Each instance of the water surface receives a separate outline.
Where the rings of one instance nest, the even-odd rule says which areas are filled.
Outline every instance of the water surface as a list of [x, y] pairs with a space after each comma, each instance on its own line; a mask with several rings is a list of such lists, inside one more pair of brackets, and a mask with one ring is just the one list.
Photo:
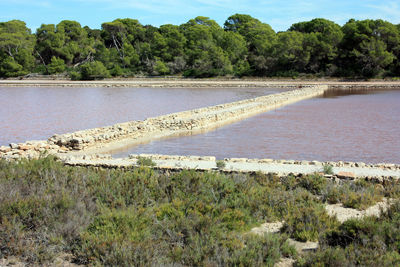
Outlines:
[[129, 148], [114, 155], [123, 156], [133, 153], [154, 153], [175, 155], [214, 155], [218, 158], [235, 157], [332, 161], [360, 161], [372, 163], [389, 162], [400, 163], [400, 90], [379, 91], [363, 90], [351, 90], [346, 92], [342, 91], [329, 91], [323, 97], [306, 100], [272, 111], [202, 134], [157, 140], [150, 143]]
[[12, 142], [24, 142], [28, 140], [46, 139], [56, 133], [61, 134], [91, 128], [100, 127], [133, 120], [142, 120], [146, 118], [181, 111], [245, 99], [278, 92], [285, 91], [285, 89], [257, 88], [102, 88], [34, 87], [30, 88], [24, 87], [14, 87], [10, 88], [0, 87], [0, 145], [6, 145]]

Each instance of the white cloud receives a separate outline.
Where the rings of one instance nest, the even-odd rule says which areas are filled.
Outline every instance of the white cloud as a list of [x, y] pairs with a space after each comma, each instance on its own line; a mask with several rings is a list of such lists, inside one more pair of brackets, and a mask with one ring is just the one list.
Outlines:
[[400, 7], [399, 3], [394, 1], [391, 1], [385, 4], [375, 5], [373, 5], [369, 4], [364, 6], [374, 9], [374, 12], [375, 16], [382, 17], [380, 18], [387, 17], [392, 18], [397, 20], [398, 21], [399, 21], [400, 13]]

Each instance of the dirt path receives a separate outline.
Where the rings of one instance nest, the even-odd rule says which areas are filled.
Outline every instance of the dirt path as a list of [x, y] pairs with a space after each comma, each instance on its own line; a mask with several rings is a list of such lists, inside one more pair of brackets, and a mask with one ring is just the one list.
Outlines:
[[[67, 154], [59, 154], [66, 164], [84, 166], [100, 166], [108, 168], [121, 167], [129, 167], [135, 165], [138, 157], [143, 157], [150, 158], [155, 163], [157, 168], [169, 170], [174, 169], [178, 170], [189, 169], [201, 170], [205, 171], [217, 169], [215, 157], [211, 156], [200, 157], [198, 156], [182, 156], [150, 155], [145, 154], [137, 155], [132, 155], [131, 158], [119, 158], [115, 159], [108, 155], [102, 156], [95, 155], [89, 156], [78, 156]], [[233, 158], [224, 160], [225, 167], [218, 169], [224, 172], [239, 172], [248, 173], [259, 171], [265, 173], [275, 173], [280, 176], [285, 176], [291, 174], [312, 174], [317, 172], [321, 172], [325, 163], [304, 161], [300, 162], [292, 161], [280, 161], [280, 163], [271, 159], [237, 159]], [[342, 175], [346, 178], [354, 179], [359, 177], [378, 178], [388, 177], [395, 178], [400, 178], [400, 170], [396, 165], [396, 169], [386, 169], [379, 167], [333, 167], [333, 174], [338, 176]]]

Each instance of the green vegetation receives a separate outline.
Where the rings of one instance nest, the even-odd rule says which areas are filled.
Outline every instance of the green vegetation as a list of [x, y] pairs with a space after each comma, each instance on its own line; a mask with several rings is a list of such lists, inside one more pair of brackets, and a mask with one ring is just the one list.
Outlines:
[[110, 77], [110, 73], [109, 72], [101, 62], [97, 61], [92, 61], [94, 62], [89, 62], [84, 64], [79, 67], [80, 71], [81, 79], [88, 80], [101, 79], [105, 78]]
[[49, 74], [55, 74], [64, 72], [66, 68], [66, 66], [63, 60], [54, 56], [53, 56], [51, 60], [51, 63], [47, 66], [47, 70]]
[[364, 181], [356, 181], [354, 182], [349, 182], [345, 183], [340, 186], [329, 185], [323, 193], [323, 197], [328, 203], [332, 204], [339, 203], [343, 203], [343, 207], [353, 208], [362, 210], [382, 200], [384, 194], [384, 190], [378, 186]]
[[333, 166], [328, 164], [327, 164], [323, 166], [323, 173], [325, 174], [332, 175], [333, 173]]
[[223, 160], [217, 160], [216, 163], [217, 168], [220, 169], [221, 169], [225, 168], [226, 164], [227, 163]]
[[91, 29], [87, 26], [83, 27], [76, 21], [65, 20], [56, 25], [52, 24], [42, 24], [33, 35], [24, 22], [17, 20], [0, 23], [0, 77], [13, 77], [25, 75], [29, 73], [54, 74], [66, 72], [73, 79], [98, 79], [121, 76], [126, 77], [149, 75], [176, 75], [188, 77], [247, 76], [322, 77], [320, 76], [359, 78], [382, 77], [400, 77], [400, 26], [381, 20], [357, 20], [351, 19], [343, 26], [322, 18], [317, 18], [310, 21], [295, 23], [286, 31], [277, 33], [267, 24], [248, 15], [234, 14], [226, 20], [223, 27], [207, 17], [197, 17], [179, 26], [169, 24], [158, 27], [143, 25], [138, 20], [126, 18], [103, 23], [101, 29]]
[[[284, 178], [258, 173], [250, 175], [237, 174], [225, 175], [215, 172], [184, 171], [173, 173], [164, 173], [145, 167], [138, 167], [127, 170], [72, 167], [65, 166], [49, 157], [36, 160], [24, 160], [12, 163], [0, 159], [0, 257], [15, 256], [24, 262], [37, 265], [48, 264], [61, 252], [72, 253], [75, 263], [94, 265], [117, 265], [130, 266], [135, 265], [236, 266], [271, 266], [283, 257], [295, 258], [301, 266], [316, 263], [328, 265], [343, 258], [351, 264], [357, 263], [365, 265], [375, 258], [387, 265], [399, 261], [399, 217], [400, 204], [396, 204], [380, 219], [374, 218], [352, 221], [340, 225], [336, 219], [328, 216], [324, 208], [328, 193], [336, 186], [339, 192], [345, 187], [352, 192], [359, 193], [369, 190], [375, 194], [397, 197], [400, 190], [399, 183], [393, 182], [387, 187], [379, 187], [369, 182], [348, 182], [336, 183], [317, 175], [298, 178], [290, 176]], [[298, 255], [287, 241], [288, 237], [303, 241], [319, 239], [322, 245], [320, 250], [309, 255]], [[279, 234], [256, 235], [249, 232], [251, 228], [267, 222], [284, 221], [285, 225]]]
[[396, 202], [390, 209], [382, 214], [379, 218], [375, 217], [368, 217], [358, 220], [349, 220], [345, 222], [335, 230], [327, 232], [321, 237], [320, 242], [321, 246], [316, 253], [309, 254], [299, 261], [299, 266], [398, 266], [400, 263], [400, 202]]
[[156, 166], [156, 163], [150, 158], [142, 157], [138, 157], [137, 160], [137, 165], [141, 166], [145, 166], [152, 167]]
[[285, 217], [285, 223], [283, 229], [283, 231], [287, 233], [296, 240], [305, 242], [306, 241], [317, 241], [320, 234], [334, 229], [340, 224], [338, 222], [327, 214], [323, 205], [314, 201], [313, 202], [305, 203], [298, 205], [292, 209], [290, 209]]

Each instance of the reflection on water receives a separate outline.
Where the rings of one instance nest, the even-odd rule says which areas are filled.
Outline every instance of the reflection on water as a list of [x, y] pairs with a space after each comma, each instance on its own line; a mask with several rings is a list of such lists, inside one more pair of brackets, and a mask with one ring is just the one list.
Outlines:
[[56, 133], [60, 134], [85, 129], [104, 126], [132, 120], [142, 120], [146, 118], [181, 111], [245, 99], [283, 91], [285, 89], [255, 88], [129, 88], [67, 88], [63, 87], [49, 88], [8, 88], [0, 87], [0, 145], [5, 145], [14, 142], [23, 142], [28, 140], [45, 139]]
[[396, 91], [399, 89], [390, 89], [386, 90], [371, 88], [351, 88], [346, 90], [342, 89], [330, 89], [325, 91], [321, 98], [335, 98], [343, 96], [356, 95], [379, 94], [382, 93], [386, 93], [389, 91]]
[[203, 134], [161, 140], [130, 148], [115, 154], [116, 157], [127, 155], [131, 153], [150, 153], [188, 155], [214, 155], [218, 158], [233, 157], [262, 158], [331, 161], [360, 161], [373, 163], [386, 162], [400, 163], [400, 90], [378, 91], [367, 90], [346, 92], [342, 90], [331, 90], [324, 97], [306, 100], [229, 125]]

